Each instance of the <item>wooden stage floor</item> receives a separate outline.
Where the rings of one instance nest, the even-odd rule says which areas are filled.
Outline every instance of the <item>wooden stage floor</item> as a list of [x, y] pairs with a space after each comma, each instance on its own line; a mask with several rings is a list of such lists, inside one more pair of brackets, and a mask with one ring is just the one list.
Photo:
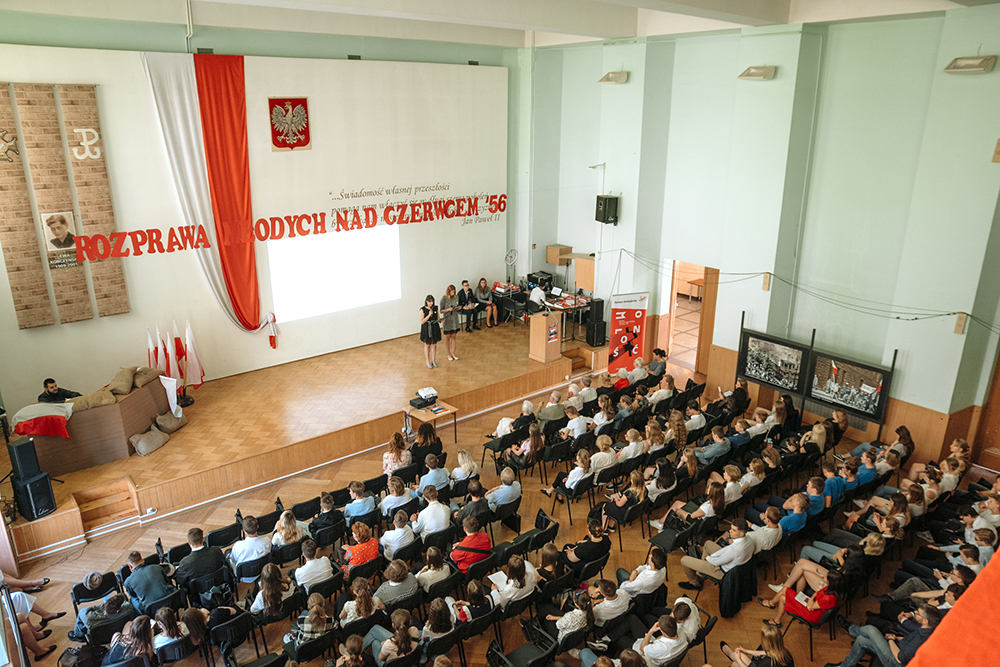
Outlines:
[[[459, 361], [448, 361], [443, 342], [438, 347], [438, 369], [427, 369], [417, 335], [413, 335], [207, 382], [191, 393], [196, 402], [184, 410], [190, 422], [157, 452], [63, 475], [64, 484], [53, 483], [57, 512], [31, 523], [19, 519], [11, 531], [18, 553], [29, 558], [47, 552], [53, 544], [67, 546], [100, 528], [101, 520], [89, 523], [83, 500], [115, 493], [125, 477], [134, 484], [132, 503], [122, 502], [123, 511], [114, 520], [126, 522], [174, 511], [384, 444], [402, 425], [402, 410], [420, 387], [434, 386], [442, 399], [459, 408], [459, 418], [563, 381], [572, 371], [572, 360], [565, 357], [546, 365], [528, 359], [528, 326], [509, 324], [458, 335]], [[444, 439], [453, 442], [451, 417], [438, 420]], [[592, 350], [583, 343], [565, 343], [564, 350], [579, 347]]]
[[[317, 495], [322, 490], [341, 488], [353, 479], [363, 479], [377, 475], [381, 469], [381, 451], [375, 450], [190, 510], [141, 526], [135, 526], [92, 540], [89, 544], [35, 562], [22, 569], [22, 578], [49, 577], [53, 581], [38, 595], [38, 603], [49, 610], [67, 611], [71, 614], [50, 624], [55, 633], [43, 645], [57, 644], [58, 650], [38, 664], [42, 667], [55, 667], [58, 654], [73, 644], [65, 636], [72, 625], [71, 587], [91, 571], [108, 572], [119, 568], [132, 548], [149, 555], [158, 537], [168, 547], [182, 542], [189, 527], [200, 526], [206, 531], [231, 523], [237, 507], [245, 514], [260, 514], [272, 510], [275, 497], [280, 496], [286, 505]], [[719, 648], [720, 640], [754, 649], [759, 645], [762, 621], [774, 614], [750, 602], [732, 619], [721, 619], [707, 641], [708, 661], [715, 666], [728, 665]], [[459, 423], [458, 445], [450, 438], [443, 438], [450, 463], [461, 448], [468, 448], [478, 463], [485, 434], [495, 428], [499, 417], [516, 414], [515, 406], [487, 412]], [[648, 546], [637, 524], [623, 529], [623, 550], [619, 551], [617, 534], [612, 536], [611, 559], [604, 575], [612, 577], [617, 567], [632, 569], [644, 560]], [[825, 627], [813, 633], [816, 664], [841, 661], [848, 651], [851, 642], [838, 627], [838, 639], [830, 641]], [[574, 523], [570, 527], [565, 506], [556, 507], [554, 516], [560, 523], [557, 546], [581, 539], [585, 530], [586, 502], [573, 509]], [[539, 492], [541, 485], [537, 474], [524, 479], [524, 497], [521, 514], [527, 527], [540, 507], [550, 512], [553, 503]], [[798, 665], [809, 665], [809, 641], [806, 627], [795, 625], [788, 631], [786, 642]], [[466, 644], [471, 667], [486, 665], [485, 654], [493, 631]], [[669, 555], [669, 603], [685, 592], [676, 585], [684, 576], [679, 564], [680, 553]], [[871, 594], [884, 594], [899, 562], [887, 558], [880, 580], [871, 582]], [[707, 584], [697, 603], [712, 615], [718, 615], [718, 589]], [[267, 627], [268, 646], [275, 652], [290, 624], [286, 621]], [[522, 641], [516, 621], [510, 620], [501, 626], [510, 651]], [[878, 610], [871, 598], [855, 599], [850, 619], [860, 621], [867, 610]], [[236, 650], [241, 666], [256, 658], [251, 642]], [[683, 666], [699, 667], [704, 662], [701, 646], [690, 653]], [[487, 458], [487, 467], [481, 472], [484, 485], [493, 486], [499, 481]], [[778, 559], [782, 577], [791, 569], [786, 552]], [[767, 592], [766, 584], [775, 582], [761, 571], [758, 578], [762, 595]], [[682, 385], [691, 372], [676, 368], [670, 370]], [[192, 655], [179, 667], [198, 667], [205, 662]], [[497, 541], [509, 540], [515, 535], [504, 527], [496, 532]], [[580, 662], [564, 655], [560, 657], [571, 667], [577, 667]], [[904, 555], [910, 558], [917, 545], [904, 548]], [[322, 660], [315, 660], [309, 667], [322, 667]], [[458, 665], [457, 649], [449, 656]], [[845, 452], [851, 445], [845, 441], [839, 449]], [[844, 520], [842, 516], [835, 518], [838, 525]], [[537, 565], [537, 553], [531, 559]]]

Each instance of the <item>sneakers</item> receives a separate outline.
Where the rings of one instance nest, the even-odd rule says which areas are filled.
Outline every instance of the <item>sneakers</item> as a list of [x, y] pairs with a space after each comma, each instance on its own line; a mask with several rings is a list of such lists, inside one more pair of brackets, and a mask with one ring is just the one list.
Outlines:
[[859, 499], [855, 499], [853, 502], [858, 508], [862, 508], [866, 504], [865, 501]]
[[588, 641], [587, 646], [593, 651], [598, 653], [607, 651], [609, 645], [605, 642], [600, 640], [596, 640], [594, 641]]
[[678, 584], [682, 589], [693, 591], [700, 591], [702, 587], [700, 584], [692, 584], [688, 582], [683, 581]]
[[922, 530], [915, 532], [915, 536], [922, 540], [923, 540], [929, 543], [933, 543], [934, 539], [932, 535], [928, 530]]
[[657, 530], [658, 532], [662, 532], [663, 528], [662, 522], [657, 520], [650, 520], [649, 525]]
[[769, 588], [774, 591], [774, 592], [779, 593], [785, 588], [781, 585], [773, 584], [768, 584]]
[[570, 656], [571, 657], [575, 659], [579, 659], [580, 650], [575, 648], [573, 649], [569, 649], [567, 652]]

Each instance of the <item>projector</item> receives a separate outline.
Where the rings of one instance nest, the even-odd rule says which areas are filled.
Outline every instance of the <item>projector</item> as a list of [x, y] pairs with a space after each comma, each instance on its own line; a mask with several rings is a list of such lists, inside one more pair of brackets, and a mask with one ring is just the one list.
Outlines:
[[421, 409], [434, 404], [437, 400], [437, 391], [432, 387], [427, 387], [417, 391], [417, 397], [410, 400], [410, 405], [415, 408]]

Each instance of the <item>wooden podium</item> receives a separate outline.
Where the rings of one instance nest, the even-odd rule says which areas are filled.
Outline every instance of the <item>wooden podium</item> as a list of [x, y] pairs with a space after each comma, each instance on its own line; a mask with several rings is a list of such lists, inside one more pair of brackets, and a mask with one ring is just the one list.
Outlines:
[[549, 363], [561, 358], [561, 340], [562, 336], [560, 318], [559, 314], [554, 313], [550, 314], [538, 313], [530, 317], [530, 336], [529, 359], [543, 363]]

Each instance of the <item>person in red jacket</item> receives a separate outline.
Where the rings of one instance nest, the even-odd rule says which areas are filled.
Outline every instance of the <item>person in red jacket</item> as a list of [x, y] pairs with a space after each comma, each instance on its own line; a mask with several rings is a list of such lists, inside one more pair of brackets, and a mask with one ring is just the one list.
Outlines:
[[463, 527], [466, 536], [454, 546], [450, 556], [455, 565], [462, 573], [466, 573], [471, 565], [487, 558], [491, 553], [492, 544], [489, 535], [485, 530], [481, 532], [478, 520], [475, 516], [467, 516], [463, 521]]

